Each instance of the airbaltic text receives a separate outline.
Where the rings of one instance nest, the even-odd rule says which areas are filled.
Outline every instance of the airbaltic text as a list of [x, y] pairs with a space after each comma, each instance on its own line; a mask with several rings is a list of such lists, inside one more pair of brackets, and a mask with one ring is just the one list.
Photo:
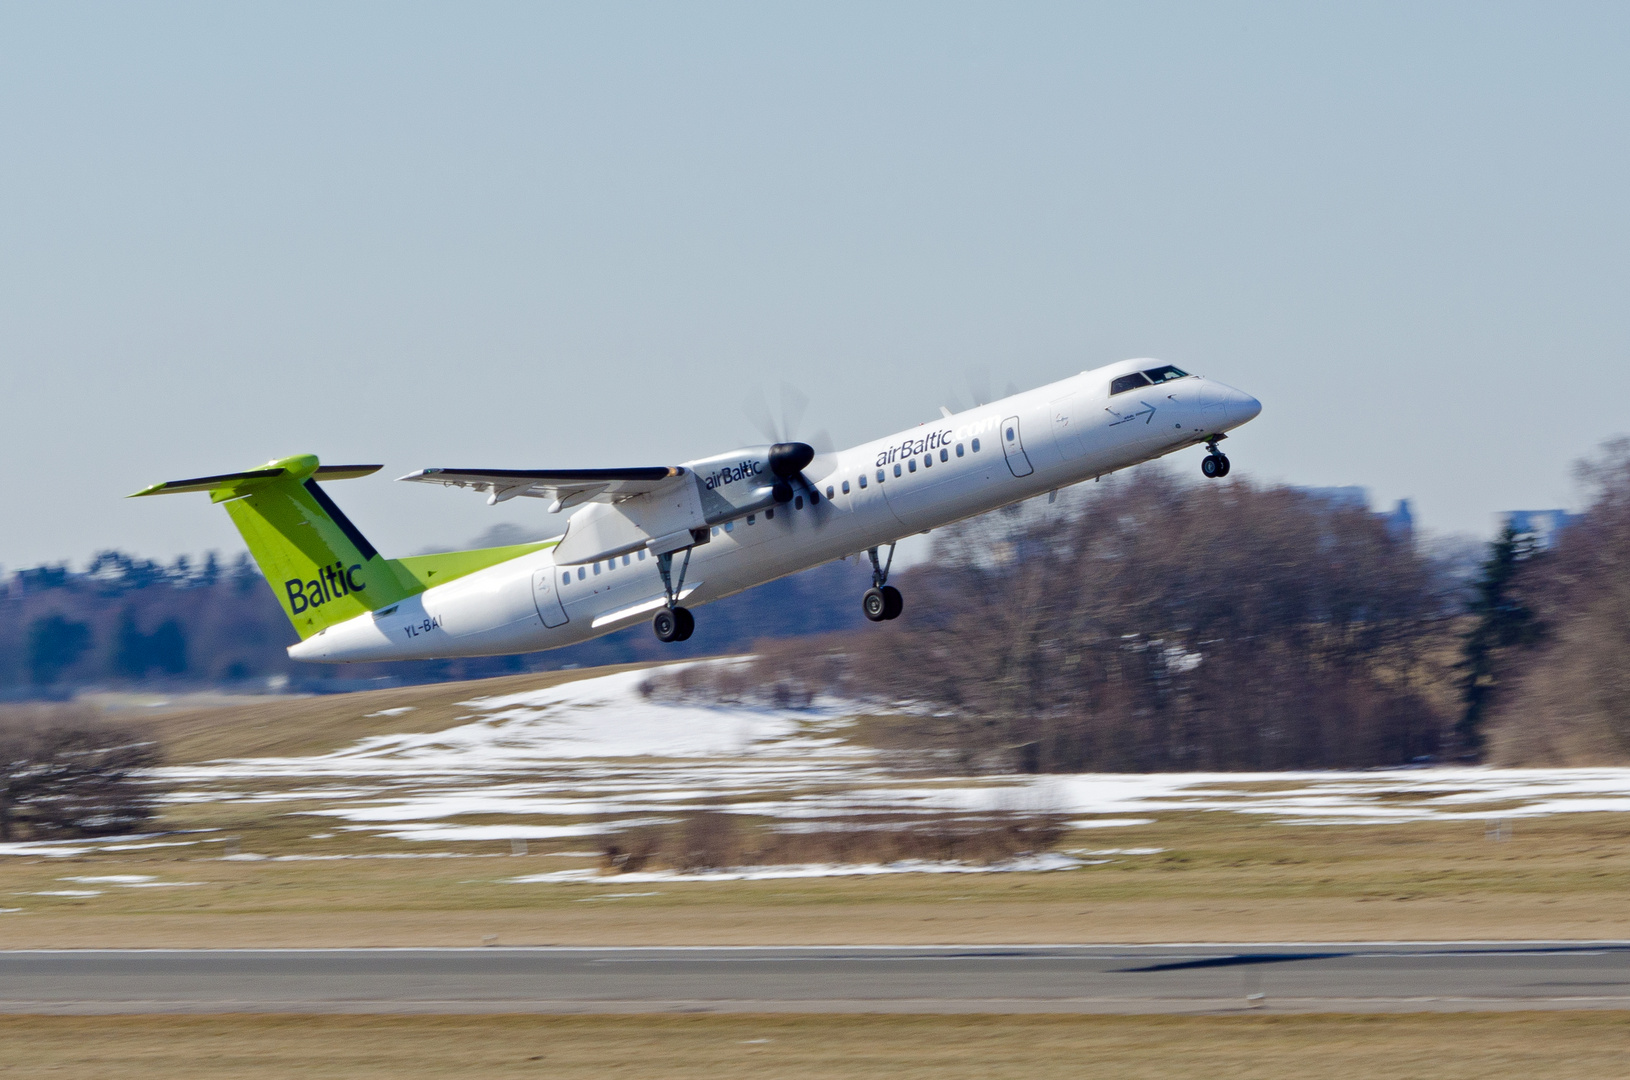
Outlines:
[[937, 430], [917, 439], [908, 439], [897, 445], [888, 447], [879, 452], [876, 462], [878, 467], [915, 455], [927, 454], [952, 442], [952, 434], [950, 430]]
[[750, 479], [759, 475], [763, 469], [762, 462], [745, 459], [733, 466], [727, 466], [707, 476], [704, 481], [705, 489], [712, 490], [721, 486]]

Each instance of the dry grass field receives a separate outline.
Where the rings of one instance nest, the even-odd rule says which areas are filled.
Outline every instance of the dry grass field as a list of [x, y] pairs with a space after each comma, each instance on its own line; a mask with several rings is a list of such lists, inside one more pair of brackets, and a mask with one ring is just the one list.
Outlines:
[[[474, 945], [493, 940], [505, 944], [747, 944], [1240, 941], [1263, 940], [1630, 938], [1630, 823], [1620, 814], [1565, 815], [1523, 823], [1508, 840], [1489, 839], [1479, 823], [1290, 827], [1231, 814], [1194, 814], [1113, 831], [1116, 846], [1162, 848], [1157, 855], [1109, 856], [1103, 864], [1056, 872], [620, 884], [614, 875], [595, 883], [514, 883], [516, 877], [596, 862], [591, 858], [555, 855], [536, 844], [520, 857], [498, 843], [449, 845], [463, 858], [221, 859], [219, 844], [53, 858], [11, 857], [0, 862], [0, 908], [22, 909], [0, 914], [0, 947]], [[321, 846], [306, 838], [310, 828], [242, 807], [243, 819], [226, 823], [247, 853]], [[1107, 843], [1102, 829], [1067, 838], [1064, 847]], [[401, 854], [402, 842], [351, 840], [348, 845]], [[123, 875], [152, 878], [139, 888], [92, 880]]]
[[107, 1080], [185, 1080], [202, 1077], [412, 1080], [461, 1076], [512, 1078], [662, 1077], [666, 1080], [774, 1077], [785, 1080], [843, 1077], [1042, 1080], [1088, 1076], [1143, 1080], [1190, 1078], [1273, 1080], [1329, 1075], [1382, 1080], [1429, 1077], [1439, 1080], [1589, 1080], [1623, 1075], [1630, 1056], [1630, 1016], [1614, 1013], [1511, 1013], [1395, 1016], [1204, 1017], [867, 1016], [407, 1017], [331, 1016], [0, 1017], [0, 1077], [93, 1076]]
[[[618, 878], [517, 883], [516, 878], [599, 866], [593, 839], [533, 840], [520, 855], [508, 840], [426, 842], [400, 839], [313, 814], [329, 805], [322, 787], [350, 786], [344, 777], [320, 783], [297, 777], [282, 781], [255, 778], [253, 790], [211, 789], [167, 808], [151, 840], [61, 855], [0, 855], [0, 947], [371, 946], [514, 944], [911, 944], [1409, 939], [1620, 939], [1630, 937], [1630, 813], [1569, 813], [1522, 820], [1491, 837], [1481, 820], [1311, 825], [1262, 814], [1210, 811], [1162, 811], [1147, 825], [1077, 830], [1057, 845], [1090, 864], [1047, 873], [921, 874], [744, 881], [663, 880], [630, 885]], [[310, 754], [346, 746], [371, 733], [444, 730], [471, 712], [462, 702], [606, 673], [599, 669], [317, 698], [271, 699], [222, 706], [148, 709], [144, 715], [177, 765], [224, 757]], [[481, 825], [483, 816], [468, 812], [452, 820]]]

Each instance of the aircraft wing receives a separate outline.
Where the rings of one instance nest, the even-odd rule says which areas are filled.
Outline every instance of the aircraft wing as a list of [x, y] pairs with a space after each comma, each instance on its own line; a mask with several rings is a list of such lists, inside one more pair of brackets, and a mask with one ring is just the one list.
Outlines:
[[521, 496], [553, 500], [552, 511], [589, 502], [617, 502], [660, 490], [685, 474], [685, 470], [677, 466], [614, 469], [536, 470], [429, 468], [403, 476], [399, 480], [469, 488], [488, 492], [488, 505]]

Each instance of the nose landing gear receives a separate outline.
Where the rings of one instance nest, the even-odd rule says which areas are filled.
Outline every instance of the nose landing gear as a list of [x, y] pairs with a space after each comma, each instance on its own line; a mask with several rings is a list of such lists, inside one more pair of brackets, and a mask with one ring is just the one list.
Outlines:
[[874, 622], [888, 621], [897, 618], [903, 610], [903, 596], [897, 588], [886, 584], [895, 548], [895, 544], [890, 544], [887, 562], [880, 562], [877, 547], [867, 549], [873, 568], [873, 587], [863, 594], [863, 611], [867, 619]]
[[1219, 479], [1227, 476], [1231, 467], [1228, 457], [1217, 449], [1217, 441], [1224, 436], [1217, 436], [1208, 440], [1206, 444], [1210, 453], [1202, 460], [1201, 467], [1203, 475], [1211, 479]]

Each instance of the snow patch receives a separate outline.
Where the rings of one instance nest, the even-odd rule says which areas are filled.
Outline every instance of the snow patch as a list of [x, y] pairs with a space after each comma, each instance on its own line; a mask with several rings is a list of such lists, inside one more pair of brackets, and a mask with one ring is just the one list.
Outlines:
[[[1341, 824], [1509, 820], [1563, 813], [1630, 812], [1630, 768], [1509, 770], [1445, 767], [1339, 772], [1101, 774], [977, 777], [903, 777], [888, 771], [880, 754], [840, 738], [855, 709], [840, 701], [820, 698], [810, 710], [650, 701], [638, 691], [651, 672], [633, 670], [521, 693], [470, 699], [468, 722], [437, 732], [372, 736], [336, 752], [306, 757], [239, 759], [160, 770], [177, 787], [172, 802], [312, 803], [341, 830], [361, 831], [414, 844], [566, 839], [599, 836], [705, 809], [769, 819], [787, 831], [840, 828], [857, 817], [900, 821], [913, 815], [1015, 813], [1063, 814], [1074, 830], [1146, 826], [1169, 814], [1205, 812], [1264, 815], [1286, 823]], [[129, 836], [98, 842], [0, 844], [0, 854], [64, 857], [130, 846], [158, 838]], [[859, 872], [829, 868], [785, 870], [802, 876]], [[266, 857], [243, 853], [228, 860], [251, 861]], [[884, 867], [866, 873], [907, 872]]]
[[721, 882], [881, 875], [911, 873], [956, 873], [1034, 872], [1075, 869], [1087, 863], [1065, 855], [1049, 853], [1023, 857], [986, 865], [944, 861], [908, 860], [885, 864], [803, 864], [738, 868], [690, 872], [674, 870], [644, 871], [605, 875], [593, 869], [557, 871], [508, 879], [513, 884], [559, 883]]

